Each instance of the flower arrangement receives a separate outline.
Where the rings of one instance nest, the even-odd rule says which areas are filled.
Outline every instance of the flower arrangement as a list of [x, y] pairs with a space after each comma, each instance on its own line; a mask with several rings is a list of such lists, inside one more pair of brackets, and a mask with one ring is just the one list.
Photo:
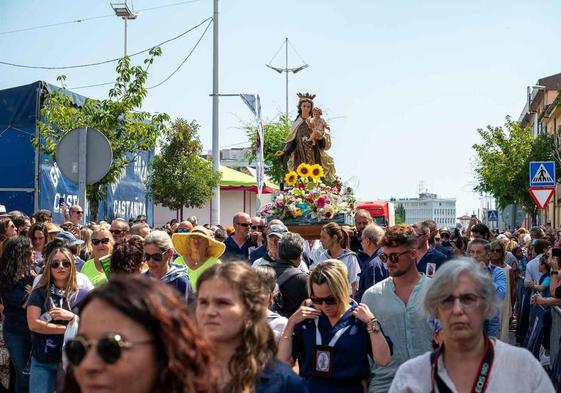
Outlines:
[[344, 216], [354, 213], [355, 203], [353, 191], [350, 187], [344, 188], [341, 183], [340, 179], [336, 179], [333, 185], [327, 185], [321, 179], [324, 174], [323, 168], [319, 164], [310, 165], [303, 163], [298, 166], [296, 170], [286, 174], [284, 179], [286, 184], [289, 188], [277, 195], [272, 203], [265, 205], [260, 212], [261, 216], [268, 219], [281, 218], [285, 223], [308, 224], [339, 219], [343, 222]]

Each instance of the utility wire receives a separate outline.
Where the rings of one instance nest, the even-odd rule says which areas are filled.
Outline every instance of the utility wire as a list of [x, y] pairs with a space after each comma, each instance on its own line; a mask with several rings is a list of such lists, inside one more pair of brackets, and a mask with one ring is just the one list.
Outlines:
[[284, 45], [284, 43], [282, 44], [281, 45], [277, 51], [271, 59], [268, 64], [270, 65], [277, 56], [282, 49]]
[[[197, 41], [194, 46], [183, 60], [175, 70], [163, 80], [157, 84], [153, 86], [146, 88], [149, 89], [153, 89], [160, 86], [169, 80], [174, 74], [178, 72], [180, 68], [181, 68], [194, 52], [202, 40], [209, 28], [212, 22], [212, 18], [210, 18], [209, 22], [206, 27], [202, 34]], [[68, 88], [73, 90], [110, 85], [114, 84], [114, 82], [106, 82], [104, 83], [100, 83], [88, 85], [73, 87]]]
[[[119, 57], [108, 60], [92, 63], [83, 64], [79, 65], [63, 66], [35, 66], [19, 64], [8, 62], [0, 61], [0, 64], [19, 68], [35, 69], [58, 70], [80, 68], [96, 66], [111, 63], [122, 59], [122, 57]], [[208, 21], [212, 21], [213, 17], [209, 17], [204, 20], [197, 25], [174, 37], [169, 39], [143, 50], [131, 54], [127, 57], [133, 57], [138, 55], [149, 51], [153, 48], [157, 46], [161, 46], [165, 44], [175, 40], [185, 35], [199, 27]]]
[[185, 63], [194, 52], [202, 40], [209, 28], [213, 21], [211, 17], [211, 19], [200, 37], [186, 57], [183, 60], [177, 68], [167, 77], [164, 80], [157, 84], [153, 86], [149, 87], [146, 88], [148, 89], [152, 89], [157, 87], [163, 84], [169, 80]]
[[286, 40], [288, 41], [288, 43], [292, 49], [304, 64], [307, 64], [305, 60], [302, 57], [296, 50], [294, 46], [292, 44], [290, 40]]
[[[109, 14], [97, 16], [76, 19], [74, 20], [49, 24], [30, 27], [0, 32], [0, 35], [4, 35], [21, 32], [41, 29], [63, 25], [78, 23], [99, 19], [113, 17], [115, 16], [114, 12], [113, 14]], [[201, 1], [202, 0], [188, 0], [159, 6], [151, 7], [138, 10], [138, 12], [143, 12], [158, 9], [171, 7], [185, 4], [194, 3]]]

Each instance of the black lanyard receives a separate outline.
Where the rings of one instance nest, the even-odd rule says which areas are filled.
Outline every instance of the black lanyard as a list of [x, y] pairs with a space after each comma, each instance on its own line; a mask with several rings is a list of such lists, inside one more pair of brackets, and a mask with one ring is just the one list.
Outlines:
[[[478, 374], [473, 384], [471, 391], [473, 393], [483, 393], [487, 390], [488, 381], [494, 358], [494, 348], [488, 337], [485, 337], [485, 352], [480, 364]], [[435, 393], [435, 384], [437, 387], [439, 393], [452, 393], [450, 389], [441, 378], [438, 373], [438, 359], [442, 353], [444, 348], [442, 346], [431, 354], [432, 388], [431, 393]]]

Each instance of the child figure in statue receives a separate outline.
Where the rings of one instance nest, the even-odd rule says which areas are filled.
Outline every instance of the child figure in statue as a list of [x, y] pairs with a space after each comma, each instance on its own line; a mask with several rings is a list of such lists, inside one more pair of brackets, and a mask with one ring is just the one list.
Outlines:
[[323, 138], [325, 134], [325, 129], [330, 130], [329, 126], [322, 116], [322, 112], [321, 108], [317, 107], [313, 107], [312, 112], [312, 117], [308, 117], [306, 120], [310, 129], [312, 129], [312, 133], [308, 139], [312, 146], [315, 146], [317, 142]]

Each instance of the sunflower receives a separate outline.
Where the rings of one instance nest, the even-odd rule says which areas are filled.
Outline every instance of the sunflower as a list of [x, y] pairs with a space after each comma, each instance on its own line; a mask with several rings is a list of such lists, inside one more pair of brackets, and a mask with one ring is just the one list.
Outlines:
[[298, 175], [296, 172], [292, 171], [286, 174], [284, 179], [287, 185], [290, 186], [294, 186], [295, 182], [296, 183], [298, 176]]
[[309, 177], [311, 173], [311, 169], [310, 165], [306, 164], [307, 163], [303, 163], [298, 166], [296, 171], [300, 177], [305, 179], [305, 178]]
[[321, 165], [317, 164], [315, 164], [310, 167], [310, 176], [313, 180], [317, 182], [318, 181], [324, 176], [324, 170]]

